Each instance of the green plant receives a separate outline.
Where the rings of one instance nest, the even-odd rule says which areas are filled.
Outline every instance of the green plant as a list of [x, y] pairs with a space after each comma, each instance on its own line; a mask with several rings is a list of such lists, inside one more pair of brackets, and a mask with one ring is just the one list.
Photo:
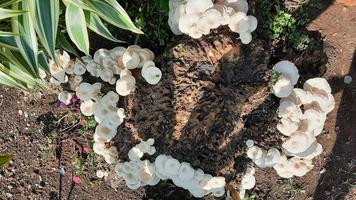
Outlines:
[[[267, 21], [262, 26], [267, 29], [270, 39], [277, 42], [284, 40], [288, 46], [293, 48], [298, 51], [302, 51], [307, 49], [313, 47], [313, 42], [311, 38], [306, 33], [303, 28], [310, 20], [307, 15], [304, 13], [297, 17], [295, 16], [296, 14], [292, 12], [285, 8], [283, 1], [279, 0], [275, 1], [269, 0], [262, 0], [257, 6], [257, 8], [260, 12], [262, 16]], [[305, 2], [308, 3], [309, 1]]]
[[[78, 49], [86, 54], [89, 54], [89, 38], [87, 28], [104, 37], [115, 42], [121, 42], [113, 37], [103, 22], [103, 20], [119, 28], [131, 31], [135, 33], [142, 33], [132, 22], [124, 9], [114, 0], [63, 0], [64, 7], [59, 0], [5, 0], [0, 2], [0, 18], [3, 28], [11, 31], [0, 31], [0, 84], [3, 84], [24, 90], [39, 89], [45, 88], [40, 76], [39, 66], [44, 70], [49, 71], [49, 67], [47, 63], [47, 55], [57, 62], [55, 50], [59, 42], [61, 48], [68, 49], [74, 54], [75, 50], [67, 40], [64, 33], [68, 33], [69, 37]], [[59, 20], [61, 13], [65, 13], [65, 20]], [[65, 25], [59, 25], [60, 22], [65, 23]], [[64, 26], [64, 30], [58, 29]], [[11, 18], [11, 21], [7, 20]]]
[[0, 167], [11, 161], [13, 157], [12, 155], [0, 155]]

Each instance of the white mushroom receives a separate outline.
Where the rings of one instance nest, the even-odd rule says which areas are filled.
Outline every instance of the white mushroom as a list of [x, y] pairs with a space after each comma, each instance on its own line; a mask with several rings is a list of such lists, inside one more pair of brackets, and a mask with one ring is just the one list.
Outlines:
[[93, 60], [97, 63], [101, 65], [103, 65], [103, 60], [105, 57], [109, 57], [110, 55], [110, 54], [109, 50], [105, 49], [100, 49], [96, 51], [94, 55]]
[[286, 100], [287, 101], [282, 101], [278, 109], [278, 113], [279, 117], [284, 118], [288, 118], [293, 121], [295, 122], [299, 122], [302, 117], [302, 112], [299, 106], [296, 106], [293, 102]]
[[210, 28], [208, 29], [213, 29], [217, 28], [221, 25], [222, 17], [221, 13], [217, 10], [213, 8], [206, 10], [202, 17], [202, 21], [201, 23], [205, 24]]
[[93, 108], [94, 102], [92, 100], [88, 100], [83, 102], [82, 102], [80, 106], [81, 113], [86, 116], [90, 116], [94, 114], [94, 110]]
[[273, 93], [278, 97], [280, 98], [287, 97], [293, 92], [293, 85], [291, 81], [287, 76], [283, 75], [281, 75], [278, 79], [274, 85], [273, 83], [272, 89]]
[[133, 50], [128, 50], [124, 53], [122, 57], [122, 61], [126, 69], [133, 69], [137, 68], [140, 62], [140, 57], [138, 53], [132, 49]]
[[230, 29], [234, 32], [239, 33], [245, 33], [249, 30], [251, 25], [250, 24], [249, 19], [246, 14], [247, 13], [241, 12], [237, 12], [231, 16], [230, 20], [228, 25]]
[[118, 153], [117, 149], [113, 146], [111, 147], [107, 149], [106, 148], [103, 155], [105, 160], [108, 164], [112, 164], [117, 162], [117, 157]]
[[195, 171], [191, 166], [189, 163], [183, 162], [182, 162], [178, 172], [178, 178], [183, 181], [188, 181], [192, 179], [193, 179], [195, 172]]
[[242, 32], [244, 33], [240, 33], [240, 39], [243, 44], [249, 44], [252, 40], [252, 34], [249, 32]]
[[145, 70], [145, 76], [143, 76], [146, 81], [150, 84], [153, 85], [157, 84], [160, 80], [162, 76], [162, 73], [160, 69], [156, 67], [150, 67], [146, 69]]
[[282, 147], [286, 149], [287, 151], [292, 153], [295, 154], [303, 152], [309, 148], [312, 143], [316, 140], [315, 136], [307, 133], [299, 132], [297, 131], [290, 135], [290, 138], [285, 141], [282, 145]]
[[133, 147], [128, 153], [128, 156], [130, 160], [135, 161], [139, 160], [143, 157], [144, 153], [145, 152], [143, 152], [138, 148], [137, 147]]
[[81, 76], [75, 76], [74, 78], [74, 82], [78, 84], [79, 84], [83, 81], [83, 77]]
[[298, 130], [299, 126], [299, 124], [297, 122], [293, 121], [289, 118], [282, 118], [279, 124], [277, 124], [277, 128], [282, 134], [286, 136], [290, 136], [293, 133]]
[[105, 152], [106, 146], [104, 142], [94, 142], [93, 147], [93, 151], [98, 154], [101, 155], [103, 155]]
[[275, 165], [280, 162], [281, 156], [281, 155], [278, 149], [274, 148], [270, 148], [267, 152], [264, 163], [265, 165], [265, 167], [273, 167]]
[[72, 95], [72, 94], [66, 91], [63, 91], [59, 93], [58, 96], [58, 100], [65, 104], [65, 105], [69, 105], [71, 103]]
[[213, 7], [213, 2], [210, 0], [187, 0], [186, 7], [186, 13], [189, 15], [193, 15], [202, 16], [206, 10], [207, 10], [212, 7]]
[[95, 132], [95, 134], [99, 137], [106, 141], [107, 142], [111, 141], [115, 136], [116, 134], [116, 129], [112, 129], [111, 127], [107, 127], [101, 124], [100, 124], [96, 127]]
[[174, 176], [178, 174], [179, 170], [179, 169], [181, 165], [178, 160], [177, 160], [173, 158], [171, 158], [167, 159], [164, 163], [164, 168], [165, 174], [169, 175], [170, 176]]
[[279, 62], [274, 65], [273, 70], [276, 72], [281, 73], [289, 78], [293, 86], [294, 85], [297, 83], [297, 82], [299, 78], [299, 73], [297, 67], [292, 62], [284, 60]]
[[78, 59], [77, 61], [74, 65], [73, 73], [76, 75], [83, 75], [86, 71], [85, 65], [80, 61]]

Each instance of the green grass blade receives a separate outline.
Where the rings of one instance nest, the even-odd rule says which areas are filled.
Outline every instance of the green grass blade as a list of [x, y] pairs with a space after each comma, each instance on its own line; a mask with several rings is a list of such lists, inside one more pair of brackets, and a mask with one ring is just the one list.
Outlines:
[[[30, 70], [33, 76], [38, 76], [38, 70], [37, 63], [38, 65], [37, 56], [38, 47], [36, 34], [33, 22], [29, 12], [25, 13], [25, 14], [12, 18], [12, 29], [14, 33], [19, 34], [15, 38], [16, 44], [22, 56], [27, 63]], [[30, 10], [30, 3], [33, 1], [23, 1], [13, 5], [14, 9], [26, 10]]]
[[73, 42], [78, 48], [80, 50], [86, 54], [89, 55], [89, 39], [86, 24], [85, 17], [83, 9], [71, 3], [68, 3], [65, 15], [66, 27], [70, 38]]
[[98, 15], [88, 11], [85, 11], [86, 22], [89, 29], [107, 39], [116, 42], [124, 42], [115, 38], [110, 32], [101, 20]]
[[96, 15], [97, 13], [101, 18], [115, 26], [116, 26], [123, 29], [129, 30], [135, 33], [142, 34], [144, 33], [135, 26], [126, 12], [115, 0], [88, 0], [88, 3], [92, 9], [96, 11]]
[[23, 14], [27, 12], [26, 11], [16, 10], [17, 9], [11, 10], [13, 9], [8, 9], [0, 8], [0, 20], [4, 19], [18, 16]]
[[49, 55], [55, 60], [55, 47], [58, 25], [60, 10], [59, 0], [33, 0], [34, 2], [32, 5], [30, 10], [37, 34], [39, 38], [41, 43], [46, 50]]
[[13, 156], [11, 155], [0, 155], [0, 167], [4, 165], [9, 162], [10, 162], [11, 159], [12, 161]]

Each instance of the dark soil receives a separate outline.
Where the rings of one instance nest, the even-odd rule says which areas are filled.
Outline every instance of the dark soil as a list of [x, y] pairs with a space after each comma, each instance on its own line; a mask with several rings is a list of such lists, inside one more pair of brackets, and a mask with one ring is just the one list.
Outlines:
[[[141, 140], [145, 140], [151, 137], [155, 138], [158, 153], [170, 154], [181, 161], [190, 162], [196, 168], [201, 167], [205, 172], [226, 177], [227, 181], [236, 188], [243, 172], [250, 162], [244, 154], [245, 150], [244, 142], [248, 139], [253, 139], [266, 148], [280, 144], [281, 135], [276, 131], [278, 99], [270, 94], [269, 82], [270, 76], [269, 72], [274, 63], [281, 59], [294, 60], [302, 75], [301, 85], [307, 77], [324, 76], [330, 81], [336, 101], [336, 108], [328, 117], [324, 133], [318, 139], [324, 148], [324, 153], [313, 161], [315, 168], [304, 177], [288, 180], [280, 179], [272, 169], [257, 169], [256, 174], [257, 183], [255, 188], [248, 193], [259, 199], [314, 199], [318, 200], [341, 199], [356, 200], [356, 147], [356, 106], [356, 36], [356, 8], [343, 3], [325, 4], [308, 28], [316, 39], [324, 38], [324, 46], [307, 52], [298, 53], [289, 49], [283, 49], [273, 52], [270, 44], [264, 40], [255, 38], [250, 45], [240, 45], [235, 35], [223, 28], [199, 40], [195, 40], [185, 37], [168, 47], [155, 63], [162, 69], [163, 77], [160, 83], [155, 86], [148, 85], [142, 80], [138, 80], [136, 93], [121, 99], [121, 104], [125, 107], [128, 117], [120, 128], [114, 142], [120, 150], [120, 158], [125, 162], [128, 150]], [[0, 154], [8, 153], [14, 155], [13, 162], [0, 169], [0, 199], [68, 199], [125, 199], [192, 199], [188, 192], [175, 187], [168, 182], [162, 182], [154, 187], [146, 187], [135, 191], [128, 189], [122, 181], [111, 178], [107, 181], [97, 180], [95, 170], [107, 168], [99, 156], [92, 158], [81, 151], [82, 146], [90, 146], [90, 138], [95, 130], [89, 129], [80, 134], [76, 128], [67, 129], [76, 125], [79, 116], [68, 110], [59, 109], [56, 105], [56, 94], [45, 94], [40, 97], [27, 94], [0, 86]], [[82, 184], [72, 185], [71, 179], [76, 170], [71, 157], [78, 154], [85, 164], [80, 176]], [[343, 81], [343, 77], [349, 73], [355, 80], [347, 86]], [[65, 167], [66, 174], [61, 178], [59, 174], [59, 166]], [[214, 199], [211, 195], [204, 199]]]

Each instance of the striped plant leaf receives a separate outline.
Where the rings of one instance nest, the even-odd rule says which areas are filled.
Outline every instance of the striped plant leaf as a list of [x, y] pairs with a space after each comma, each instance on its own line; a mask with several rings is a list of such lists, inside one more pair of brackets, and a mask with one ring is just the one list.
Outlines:
[[80, 50], [86, 54], [89, 55], [89, 39], [86, 24], [85, 17], [83, 9], [71, 3], [68, 3], [66, 10], [65, 16], [66, 26], [70, 39], [75, 43], [79, 50]]
[[60, 10], [59, 0], [33, 0], [31, 6], [30, 12], [33, 20], [38, 37], [41, 43], [46, 50], [49, 55], [55, 60], [55, 50], [56, 38], [58, 26]]
[[50, 73], [49, 66], [46, 55], [45, 55], [43, 51], [39, 51], [38, 56], [38, 62], [40, 67], [44, 70]]
[[7, 85], [7, 86], [16, 88], [22, 90], [27, 90], [26, 86], [23, 84], [18, 82], [12, 77], [2, 71], [3, 66], [4, 67], [1, 63], [0, 66], [0, 84]]
[[64, 50], [73, 54], [77, 57], [81, 57], [80, 56], [78, 53], [69, 41], [66, 36], [62, 31], [60, 31], [58, 32], [57, 41], [57, 48], [64, 49]]
[[94, 10], [87, 4], [86, 0], [85, 1], [83, 0], [64, 0], [62, 1], [67, 3], [65, 3], [67, 7], [68, 3], [71, 3], [84, 10], [89, 10], [87, 11], [95, 12], [95, 10]]
[[99, 17], [99, 16], [94, 13], [87, 11], [85, 11], [85, 15], [86, 19], [87, 27], [93, 31], [94, 32], [109, 40], [116, 42], [124, 42], [115, 38], [110, 32]]
[[14, 36], [0, 36], [0, 47], [3, 47], [14, 50], [18, 50], [17, 45], [16, 47], [16, 42]]
[[[37, 55], [38, 47], [36, 34], [33, 22], [29, 12], [25, 13], [25, 14], [12, 18], [12, 31], [19, 36], [15, 36], [16, 46], [18, 47], [19, 51], [24, 59], [27, 63], [29, 70], [34, 77], [38, 76], [38, 70], [37, 63], [38, 65]], [[31, 1], [22, 1], [19, 3], [13, 4], [13, 9], [30, 10], [30, 5]]]
[[14, 9], [16, 10], [9, 9], [5, 9], [0, 7], [0, 20], [4, 19], [18, 16], [23, 14], [27, 12], [25, 11], [18, 10]]
[[20, 2], [22, 0], [1, 0], [0, 3], [0, 7], [4, 8], [5, 7], [12, 5], [12, 4]]
[[0, 36], [5, 37], [17, 35], [18, 34], [16, 34], [12, 32], [8, 32], [0, 31]]
[[144, 33], [135, 26], [126, 12], [115, 0], [87, 0], [88, 3], [92, 9], [96, 11], [96, 15], [97, 13], [101, 18], [115, 26], [116, 26], [123, 29], [129, 30], [135, 33], [142, 34]]

